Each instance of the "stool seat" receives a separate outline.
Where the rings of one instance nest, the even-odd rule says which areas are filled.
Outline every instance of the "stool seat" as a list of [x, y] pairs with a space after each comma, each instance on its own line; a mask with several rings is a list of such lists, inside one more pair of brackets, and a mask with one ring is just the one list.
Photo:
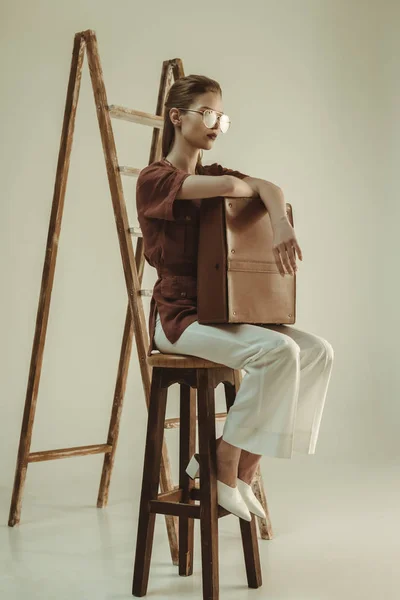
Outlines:
[[150, 357], [147, 357], [147, 362], [150, 366], [155, 367], [182, 368], [217, 368], [226, 367], [226, 365], [220, 364], [209, 360], [194, 356], [178, 354], [170, 354], [158, 352], [159, 353], [152, 353]]

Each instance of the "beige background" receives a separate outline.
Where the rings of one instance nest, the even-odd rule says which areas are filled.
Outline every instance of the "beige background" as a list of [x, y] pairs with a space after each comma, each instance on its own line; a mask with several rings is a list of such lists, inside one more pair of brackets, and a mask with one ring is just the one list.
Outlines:
[[[335, 351], [335, 362], [316, 454], [282, 462], [265, 456], [262, 463], [263, 473], [278, 478], [287, 470], [288, 479], [317, 463], [395, 462], [399, 460], [399, 372], [396, 339], [399, 333], [398, 299], [397, 228], [399, 213], [396, 171], [399, 162], [398, 3], [351, 1], [263, 1], [234, 5], [230, 2], [203, 2], [190, 16], [188, 5], [181, 2], [155, 3], [87, 1], [1, 1], [1, 202], [2, 332], [0, 424], [0, 487], [7, 501], [11, 491], [29, 369], [74, 33], [90, 28], [96, 30], [109, 102], [151, 112], [155, 110], [162, 60], [182, 57], [186, 74], [205, 74], [221, 82], [225, 112], [231, 116], [233, 126], [204, 157], [204, 163], [215, 161], [277, 183], [293, 207], [296, 233], [305, 258], [299, 265], [297, 326], [329, 339]], [[81, 91], [31, 451], [105, 442], [116, 376], [127, 299], [119, 248], [86, 59]], [[134, 344], [109, 501], [137, 498], [140, 485], [147, 415]], [[94, 506], [101, 469], [102, 455], [30, 465], [24, 494], [46, 503], [46, 489], [58, 490], [65, 506], [73, 503], [72, 494]], [[113, 120], [121, 164], [142, 167], [147, 164], [152, 130]], [[135, 179], [124, 182], [131, 223], [136, 225]], [[174, 475], [177, 467], [177, 431], [167, 432]], [[170, 389], [169, 417], [177, 414], [177, 385]], [[155, 272], [146, 265], [145, 287], [154, 284]], [[222, 409], [222, 387], [217, 388], [217, 409]]]

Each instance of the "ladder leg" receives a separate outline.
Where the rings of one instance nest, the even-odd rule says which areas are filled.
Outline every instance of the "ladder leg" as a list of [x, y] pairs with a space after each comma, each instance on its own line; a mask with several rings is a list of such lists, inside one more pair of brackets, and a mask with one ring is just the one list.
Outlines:
[[253, 492], [262, 505], [266, 514], [266, 518], [256, 516], [256, 519], [258, 523], [261, 539], [266, 539], [270, 540], [273, 539], [273, 532], [271, 520], [270, 516], [263, 482], [260, 465], [258, 465], [254, 481], [252, 485]]
[[[100, 508], [107, 506], [109, 489], [117, 445], [119, 432], [119, 427], [126, 384], [132, 345], [133, 327], [129, 305], [128, 304], [119, 363], [117, 380], [108, 434], [107, 444], [112, 447], [111, 452], [105, 454], [103, 464], [102, 474], [100, 483], [97, 503], [97, 507]], [[178, 565], [178, 517], [170, 515], [164, 515], [166, 523], [172, 562], [174, 565]], [[174, 488], [170, 472], [170, 466], [166, 444], [164, 441], [163, 445], [161, 469], [161, 492], [171, 491]]]
[[115, 389], [107, 440], [107, 444], [112, 447], [111, 452], [105, 454], [97, 502], [97, 508], [104, 508], [107, 504], [111, 477], [118, 440], [120, 420], [125, 392], [130, 358], [131, 354], [133, 332], [132, 321], [129, 306], [128, 306], [126, 316], [122, 343], [121, 347], [117, 378]]
[[[145, 361], [146, 349], [143, 336], [140, 336], [138, 330], [145, 330], [146, 326], [143, 308], [139, 304], [137, 300], [137, 292], [140, 288], [134, 252], [131, 237], [128, 232], [129, 228], [127, 213], [117, 155], [102, 70], [99, 57], [96, 37], [93, 31], [88, 30], [85, 35], [88, 63], [96, 107], [99, 126], [112, 201], [123, 265], [131, 314], [138, 335], [135, 336], [146, 400], [148, 402], [150, 386], [150, 368]], [[166, 514], [166, 521], [173, 563], [178, 565], [177, 518]], [[161, 491], [167, 491], [174, 488], [171, 476], [167, 448], [164, 442], [162, 448], [161, 475]]]
[[26, 477], [27, 467], [26, 452], [30, 452], [25, 440], [21, 437], [18, 455], [20, 454], [25, 457], [20, 461], [18, 458], [14, 481], [11, 504], [10, 508], [8, 526], [12, 527], [19, 524], [21, 511], [22, 498]]
[[76, 111], [78, 102], [85, 46], [83, 34], [76, 34], [74, 43], [60, 145], [46, 249], [38, 307], [24, 410], [10, 510], [8, 525], [12, 527], [20, 522], [20, 517], [23, 491], [29, 459], [30, 446], [43, 358], [49, 311], [63, 210], [66, 187], [75, 122]]

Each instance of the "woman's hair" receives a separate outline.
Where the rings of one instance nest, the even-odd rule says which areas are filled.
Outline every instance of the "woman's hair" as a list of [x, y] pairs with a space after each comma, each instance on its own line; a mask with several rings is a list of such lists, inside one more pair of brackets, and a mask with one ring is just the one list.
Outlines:
[[[164, 121], [162, 136], [162, 153], [163, 157], [167, 156], [172, 147], [175, 137], [175, 129], [169, 115], [170, 108], [189, 108], [195, 101], [197, 96], [209, 92], [213, 92], [222, 95], [222, 91], [218, 82], [205, 76], [192, 74], [178, 79], [173, 83], [168, 92], [165, 104]], [[202, 157], [203, 151], [199, 152], [196, 168], [202, 167]]]

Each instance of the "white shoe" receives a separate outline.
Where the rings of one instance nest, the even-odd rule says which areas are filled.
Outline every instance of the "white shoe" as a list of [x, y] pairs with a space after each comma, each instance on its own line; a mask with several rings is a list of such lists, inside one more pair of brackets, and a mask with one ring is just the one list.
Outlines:
[[237, 477], [237, 486], [240, 493], [249, 510], [249, 511], [262, 518], [266, 518], [266, 514], [261, 503], [259, 501], [255, 495], [250, 485]]
[[[248, 508], [237, 486], [233, 487], [223, 483], [222, 481], [217, 480], [217, 492], [218, 504], [236, 516], [250, 522], [252, 518]], [[193, 479], [198, 476], [199, 470], [199, 463], [197, 459], [198, 455], [194, 453], [186, 469], [186, 473]]]
[[223, 483], [222, 481], [217, 480], [217, 486], [218, 504], [233, 514], [245, 520], [250, 522], [252, 518], [248, 508], [241, 495], [237, 486], [233, 487]]

